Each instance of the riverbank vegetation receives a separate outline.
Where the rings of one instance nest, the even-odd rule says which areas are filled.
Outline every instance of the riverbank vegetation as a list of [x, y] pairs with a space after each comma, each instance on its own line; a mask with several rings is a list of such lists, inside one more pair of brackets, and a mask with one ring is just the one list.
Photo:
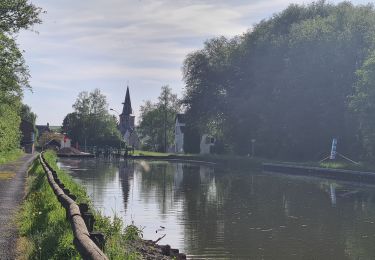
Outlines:
[[203, 49], [190, 53], [184, 61], [183, 72], [185, 83], [185, 93], [183, 102], [186, 107], [185, 152], [199, 152], [199, 141], [190, 141], [206, 133], [215, 136], [222, 144], [222, 153], [245, 155], [251, 153], [252, 142], [254, 142], [256, 156], [280, 160], [318, 161], [329, 154], [332, 137], [338, 138], [338, 151], [351, 158], [359, 160], [372, 160], [375, 156], [375, 121], [373, 116], [375, 111], [375, 79], [374, 75], [375, 31], [375, 11], [373, 5], [363, 5], [355, 6], [349, 2], [335, 4], [320, 1], [305, 5], [291, 5], [281, 13], [275, 14], [272, 18], [261, 21], [245, 34], [230, 39], [219, 37], [206, 41]]
[[13, 150], [2, 152], [0, 152], [0, 164], [5, 164], [3, 163], [14, 161], [21, 157], [21, 156], [23, 153], [23, 151], [19, 149], [13, 149]]
[[[18, 216], [17, 220], [21, 236], [21, 243], [27, 245], [27, 247], [20, 246], [20, 254], [24, 255], [27, 259], [80, 259], [79, 255], [73, 244], [73, 235], [71, 229], [70, 224], [66, 219], [65, 209], [61, 207], [49, 185], [42, 167], [37, 159], [30, 169], [28, 179], [28, 186], [27, 195]], [[140, 229], [132, 225], [124, 229], [123, 222], [117, 217], [111, 219], [104, 217], [98, 212], [94, 212], [96, 221], [94, 229], [104, 233], [106, 238], [105, 251], [106, 255], [111, 259], [138, 259], [140, 255], [132, 249], [131, 243], [140, 239], [142, 233]], [[55, 154], [51, 152], [46, 152], [45, 157], [49, 164], [56, 170], [60, 180], [64, 183], [65, 187], [77, 196], [77, 203], [91, 203], [84, 188], [74, 182], [70, 176], [63, 171], [57, 168]]]
[[26, 0], [19, 0], [15, 1], [0, 1], [0, 69], [1, 73], [0, 88], [0, 156], [6, 160], [13, 158], [13, 154], [17, 154], [17, 150], [20, 146], [21, 135], [19, 130], [21, 121], [21, 113], [23, 108], [22, 101], [23, 91], [31, 88], [29, 84], [29, 73], [23, 55], [16, 42], [17, 33], [21, 30], [25, 29], [29, 29], [35, 24], [41, 23], [39, 16], [42, 10]]

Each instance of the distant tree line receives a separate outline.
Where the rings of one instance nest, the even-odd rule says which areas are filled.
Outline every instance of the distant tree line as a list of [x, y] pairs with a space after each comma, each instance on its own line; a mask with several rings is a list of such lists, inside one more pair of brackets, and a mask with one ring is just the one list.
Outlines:
[[223, 143], [222, 152], [230, 152], [238, 154], [249, 154], [252, 139], [256, 139], [256, 155], [270, 158], [312, 160], [320, 159], [329, 152], [331, 139], [336, 136], [339, 140], [338, 148], [341, 153], [354, 158], [375, 158], [375, 11], [372, 5], [355, 6], [347, 1], [336, 5], [320, 1], [307, 5], [291, 5], [285, 10], [269, 19], [261, 21], [245, 34], [229, 39], [222, 37], [212, 39], [205, 42], [204, 48], [188, 55], [184, 61], [183, 72], [185, 83], [185, 94], [183, 100], [186, 110], [187, 125], [186, 129], [185, 152], [196, 152], [199, 144], [197, 137], [204, 133], [212, 134]]
[[29, 77], [29, 72], [24, 60], [22, 53], [15, 40], [18, 32], [22, 29], [30, 29], [30, 27], [41, 22], [39, 16], [42, 10], [26, 0], [2, 0], [0, 3], [0, 153], [5, 153], [8, 151], [19, 148], [21, 135], [19, 129], [22, 116], [24, 120], [30, 121], [35, 124], [36, 115], [31, 112], [30, 108], [22, 104], [23, 91], [31, 88], [28, 81]]

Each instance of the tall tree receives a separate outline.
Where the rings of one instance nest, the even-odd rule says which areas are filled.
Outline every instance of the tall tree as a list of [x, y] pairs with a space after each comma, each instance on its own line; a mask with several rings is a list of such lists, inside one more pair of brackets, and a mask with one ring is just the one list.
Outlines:
[[180, 103], [176, 94], [173, 94], [171, 88], [168, 86], [163, 86], [157, 103], [153, 103], [150, 101], [146, 101], [144, 105], [140, 107], [141, 113], [141, 120], [138, 129], [146, 149], [149, 149], [157, 151], [166, 151], [174, 142], [174, 126], [176, 114], [180, 111]]
[[117, 122], [115, 117], [111, 116], [108, 112], [108, 105], [105, 97], [98, 88], [89, 93], [84, 91], [79, 94], [75, 103], [73, 104], [74, 112], [67, 115], [63, 121], [63, 131], [67, 133], [72, 139], [74, 143], [77, 142], [82, 146], [107, 146], [118, 147], [122, 142], [122, 138], [120, 133], [117, 128]]
[[29, 73], [22, 54], [17, 45], [15, 40], [16, 34], [20, 29], [28, 29], [35, 24], [42, 21], [38, 18], [42, 10], [26, 0], [5, 0], [0, 2], [0, 153], [19, 147], [20, 135], [19, 131], [21, 107], [21, 100], [24, 88], [30, 88], [28, 80]]
[[353, 95], [357, 79], [356, 72], [375, 48], [375, 12], [372, 6], [355, 6], [347, 2], [334, 5], [321, 0], [308, 5], [290, 5], [287, 9], [267, 20], [261, 21], [250, 31], [232, 40], [220, 38], [207, 41], [203, 49], [188, 55], [184, 63], [185, 94], [183, 99], [186, 109], [188, 128], [193, 129], [201, 134], [210, 133], [223, 140], [227, 147], [234, 153], [243, 154], [249, 153], [251, 140], [256, 138], [257, 154], [268, 157], [286, 159], [318, 159], [327, 154], [331, 137], [339, 137], [339, 151], [350, 156], [357, 157], [361, 152], [358, 131], [359, 124], [357, 115], [353, 114], [349, 107], [349, 96]]

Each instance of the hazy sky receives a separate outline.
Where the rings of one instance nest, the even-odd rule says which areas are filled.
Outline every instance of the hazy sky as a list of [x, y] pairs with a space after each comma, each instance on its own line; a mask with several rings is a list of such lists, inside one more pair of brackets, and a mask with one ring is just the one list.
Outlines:
[[[43, 8], [47, 13], [42, 15], [43, 24], [35, 26], [36, 32], [22, 32], [18, 37], [18, 42], [25, 53], [26, 61], [30, 68], [32, 92], [26, 91], [24, 100], [38, 116], [37, 124], [61, 125], [65, 115], [72, 111], [72, 106], [79, 92], [92, 90], [99, 87], [106, 96], [109, 106], [121, 112], [127, 83], [129, 85], [133, 109], [138, 116], [138, 107], [147, 99], [156, 100], [160, 92], [161, 86], [168, 84], [181, 98], [183, 91], [183, 85], [181, 69], [183, 60], [188, 53], [203, 47], [203, 42], [207, 39], [222, 35], [229, 37], [244, 33], [260, 20], [268, 18], [285, 8], [291, 3], [307, 3], [311, 1], [265, 0], [250, 0], [246, 1], [236, 0], [123, 0], [66, 0], [62, 1], [34, 0], [33, 3]], [[351, 1], [355, 3], [366, 3], [369, 1]]]

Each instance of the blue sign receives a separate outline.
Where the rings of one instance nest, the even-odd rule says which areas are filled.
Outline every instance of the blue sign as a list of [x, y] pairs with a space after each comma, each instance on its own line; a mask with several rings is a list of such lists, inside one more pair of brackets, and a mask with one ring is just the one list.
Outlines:
[[336, 153], [337, 143], [337, 138], [333, 138], [332, 143], [330, 158], [332, 160], [334, 160], [336, 157], [337, 151]]

